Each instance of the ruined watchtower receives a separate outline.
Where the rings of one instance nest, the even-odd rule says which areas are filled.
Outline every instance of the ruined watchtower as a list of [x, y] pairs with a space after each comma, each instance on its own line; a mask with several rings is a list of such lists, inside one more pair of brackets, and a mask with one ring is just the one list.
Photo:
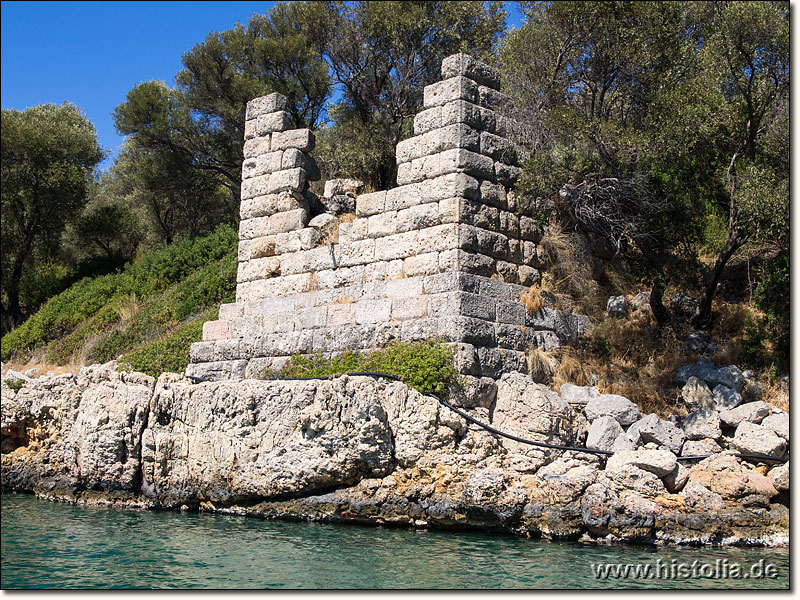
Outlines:
[[466, 375], [498, 377], [509, 370], [527, 371], [524, 351], [530, 344], [551, 348], [562, 342], [566, 332], [582, 329], [571, 315], [547, 309], [529, 316], [519, 294], [541, 277], [533, 266], [541, 233], [531, 218], [517, 216], [509, 190], [520, 173], [502, 119], [493, 109], [504, 100], [496, 70], [461, 53], [442, 60], [442, 81], [425, 87], [423, 109], [414, 119], [414, 136], [397, 144], [398, 188], [356, 196], [355, 220], [339, 223], [336, 234], [308, 226], [314, 201], [306, 182], [319, 179], [319, 172], [308, 152], [314, 147], [314, 134], [307, 129], [291, 129], [284, 96], [273, 94], [248, 102], [246, 118], [236, 303], [221, 305], [218, 320], [204, 324], [203, 341], [192, 345], [188, 374], [214, 379], [258, 376], [269, 368], [278, 369], [293, 354], [337, 353], [347, 350], [368, 350], [398, 340], [405, 342], [439, 338], [454, 346], [457, 368]]

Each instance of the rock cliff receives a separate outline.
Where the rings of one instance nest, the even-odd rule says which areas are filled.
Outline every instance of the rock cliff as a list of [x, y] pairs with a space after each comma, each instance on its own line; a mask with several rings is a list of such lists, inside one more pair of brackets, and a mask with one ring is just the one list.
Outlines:
[[561, 445], [585, 445], [587, 437], [610, 445], [608, 430], [629, 441], [610, 457], [534, 447], [494, 435], [470, 423], [436, 401], [397, 382], [348, 375], [325, 381], [274, 381], [238, 380], [195, 384], [178, 374], [164, 374], [157, 381], [143, 374], [118, 372], [112, 364], [83, 368], [78, 376], [62, 375], [26, 380], [17, 392], [2, 382], [2, 491], [31, 491], [43, 498], [134, 507], [202, 510], [265, 517], [502, 531], [553, 538], [651, 542], [761, 544], [788, 544], [788, 465], [754, 467], [720, 448], [705, 460], [676, 461], [683, 433], [669, 422], [650, 415], [643, 418], [619, 397], [608, 398], [590, 389], [568, 387], [560, 395], [518, 373], [505, 374], [499, 381], [481, 386], [460, 405], [467, 414], [502, 431], [530, 439]]

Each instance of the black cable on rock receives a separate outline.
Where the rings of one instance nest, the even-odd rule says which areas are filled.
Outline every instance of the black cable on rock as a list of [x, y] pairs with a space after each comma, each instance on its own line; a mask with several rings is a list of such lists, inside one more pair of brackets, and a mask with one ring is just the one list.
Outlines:
[[[431, 393], [423, 394], [434, 399], [443, 406], [456, 413], [461, 417], [491, 433], [523, 444], [550, 449], [579, 452], [605, 456], [611, 456], [615, 452], [602, 450], [567, 446], [552, 444], [525, 439], [499, 430], [478, 420], [452, 405], [446, 401]], [[400, 377], [386, 373], [376, 372], [352, 372], [340, 375], [324, 377], [301, 377], [267, 378], [262, 381], [305, 381], [328, 380], [344, 375], [351, 376], [365, 376], [386, 379], [403, 382]], [[732, 456], [743, 459], [778, 462], [786, 463], [788, 459], [756, 454], [733, 454]], [[708, 459], [711, 455], [700, 455], [698, 456], [682, 456], [676, 457], [679, 461]], [[213, 382], [201, 377], [187, 375], [186, 377], [197, 382]]]

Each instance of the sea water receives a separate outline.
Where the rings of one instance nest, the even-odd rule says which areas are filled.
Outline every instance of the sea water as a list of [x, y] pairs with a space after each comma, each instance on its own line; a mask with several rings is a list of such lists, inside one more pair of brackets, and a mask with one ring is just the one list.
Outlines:
[[[789, 585], [789, 548], [713, 548], [636, 546], [619, 544], [596, 545], [528, 539], [507, 535], [274, 521], [246, 517], [77, 506], [40, 500], [28, 495], [2, 495], [2, 542], [0, 588], [67, 588], [358, 589], [441, 589], [650, 588], [787, 589]], [[606, 569], [605, 579], [598, 569]]]

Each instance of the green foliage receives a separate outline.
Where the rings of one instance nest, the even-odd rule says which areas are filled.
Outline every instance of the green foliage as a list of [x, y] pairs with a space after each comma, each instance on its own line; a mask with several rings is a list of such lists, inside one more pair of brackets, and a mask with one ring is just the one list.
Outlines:
[[746, 358], [755, 366], [762, 368], [768, 368], [773, 376], [786, 372], [789, 368], [790, 350], [790, 301], [789, 276], [790, 272], [788, 255], [780, 255], [763, 266], [759, 274], [761, 280], [754, 293], [754, 303], [765, 315], [753, 320], [746, 326], [743, 344]]
[[[338, 115], [347, 117], [344, 121], [336, 120], [333, 127], [343, 126], [344, 132], [333, 134], [332, 153], [327, 158], [334, 162], [341, 156], [346, 160], [339, 168], [343, 176], [357, 176], [377, 190], [393, 186], [395, 177], [394, 150], [403, 133], [404, 122], [419, 110], [424, 86], [440, 79], [441, 59], [460, 50], [493, 63], [499, 38], [505, 28], [505, 13], [501, 2], [450, 1], [412, 2], [335, 1], [323, 3], [306, 3], [310, 10], [313, 6], [321, 55], [328, 65], [334, 82], [343, 92], [342, 107]], [[377, 163], [378, 170], [367, 171]]]
[[[65, 361], [92, 336], [109, 335], [108, 329], [121, 321], [124, 305], [132, 296], [138, 302], [146, 305], [138, 330], [141, 335], [153, 335], [158, 329], [148, 329], [149, 324], [169, 328], [194, 313], [231, 298], [235, 284], [237, 232], [228, 226], [222, 226], [213, 233], [201, 238], [183, 240], [168, 247], [142, 256], [135, 264], [130, 264], [121, 272], [93, 278], [85, 278], [51, 299], [25, 323], [1, 338], [2, 360], [27, 357], [33, 349], [49, 344], [47, 353], [61, 361]], [[133, 343], [135, 335], [126, 337], [127, 343]]]
[[4, 381], [8, 387], [16, 393], [24, 386], [24, 381], [20, 379], [8, 379]]
[[295, 355], [287, 366], [277, 373], [270, 373], [266, 376], [289, 377], [331, 377], [350, 372], [381, 372], [398, 376], [409, 386], [423, 393], [433, 393], [444, 398], [448, 392], [448, 386], [458, 383], [459, 378], [454, 366], [452, 350], [442, 342], [434, 340], [426, 342], [393, 343], [384, 348], [365, 355], [353, 352], [345, 352], [337, 357], [326, 358], [321, 355], [309, 356]]
[[119, 367], [126, 370], [132, 370], [145, 373], [157, 378], [163, 372], [183, 373], [189, 362], [189, 352], [191, 344], [202, 340], [202, 328], [204, 321], [215, 318], [215, 313], [206, 313], [202, 318], [184, 324], [178, 327], [173, 331], [161, 338], [143, 345], [123, 355], [119, 362]]
[[62, 105], [44, 104], [21, 111], [3, 109], [1, 153], [2, 205], [0, 267], [2, 313], [13, 321], [19, 321], [25, 309], [32, 309], [20, 303], [20, 282], [27, 271], [34, 270], [59, 249], [61, 235], [66, 224], [75, 219], [86, 202], [88, 187], [93, 178], [95, 167], [103, 158], [94, 127], [76, 106], [66, 103]]

